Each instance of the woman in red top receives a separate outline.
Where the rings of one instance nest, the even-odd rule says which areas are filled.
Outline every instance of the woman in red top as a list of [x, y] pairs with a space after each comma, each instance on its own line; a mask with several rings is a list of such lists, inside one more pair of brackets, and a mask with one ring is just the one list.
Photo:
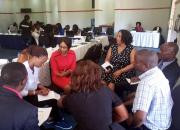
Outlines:
[[74, 52], [75, 51], [70, 50], [71, 46], [71, 40], [69, 38], [65, 37], [64, 37], [60, 39], [59, 45], [59, 49], [54, 52], [53, 53], [50, 60], [51, 70], [51, 74], [53, 83], [59, 87], [61, 89], [66, 90], [68, 87], [70, 83], [71, 76], [72, 70], [73, 72], [76, 66], [76, 56]]
[[141, 27], [141, 22], [136, 22], [136, 27], [135, 28], [136, 32], [144, 32], [144, 30], [142, 26]]

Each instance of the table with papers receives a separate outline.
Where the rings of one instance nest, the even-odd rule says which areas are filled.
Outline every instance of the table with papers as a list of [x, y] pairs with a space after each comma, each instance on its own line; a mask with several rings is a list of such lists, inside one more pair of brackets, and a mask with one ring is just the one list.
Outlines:
[[38, 126], [41, 126], [48, 118], [52, 109], [51, 107], [47, 108], [38, 108], [38, 122], [39, 120]]
[[[43, 124], [48, 118], [52, 109], [52, 107], [47, 107], [49, 108], [38, 108], [38, 117], [39, 123], [38, 124], [39, 126]], [[60, 94], [57, 93], [53, 91], [49, 91], [48, 95], [46, 96], [38, 95], [38, 101], [41, 102], [39, 101], [44, 101], [48, 100], [53, 99], [59, 100], [60, 98]]]

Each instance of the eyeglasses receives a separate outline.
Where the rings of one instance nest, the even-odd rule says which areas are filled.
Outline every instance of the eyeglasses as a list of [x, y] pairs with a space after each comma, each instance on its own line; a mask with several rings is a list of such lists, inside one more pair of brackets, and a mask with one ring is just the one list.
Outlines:
[[59, 48], [66, 49], [69, 47], [63, 46], [59, 46]]

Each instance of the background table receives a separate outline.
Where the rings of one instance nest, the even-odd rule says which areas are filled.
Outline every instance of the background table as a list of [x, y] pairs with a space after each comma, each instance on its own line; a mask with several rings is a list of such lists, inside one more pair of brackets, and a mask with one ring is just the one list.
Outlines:
[[27, 47], [27, 43], [29, 39], [30, 38], [26, 36], [16, 35], [11, 35], [7, 34], [9, 35], [0, 34], [0, 46], [3, 48], [14, 49], [18, 50], [22, 50]]
[[132, 31], [131, 33], [133, 37], [133, 41], [132, 45], [140, 47], [147, 47], [158, 48], [159, 46], [160, 34], [156, 32], [136, 32]]

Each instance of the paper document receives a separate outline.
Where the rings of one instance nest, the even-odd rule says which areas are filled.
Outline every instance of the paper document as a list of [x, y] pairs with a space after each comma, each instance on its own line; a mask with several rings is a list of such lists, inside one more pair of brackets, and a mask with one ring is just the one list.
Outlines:
[[50, 107], [48, 108], [38, 108], [38, 119], [39, 121], [38, 126], [41, 126], [48, 118], [50, 114], [52, 108]]
[[38, 95], [38, 101], [43, 101], [53, 99], [59, 100], [60, 98], [60, 94], [57, 93], [53, 91], [49, 91], [48, 95], [46, 96]]
[[131, 82], [131, 79], [127, 78], [126, 77], [127, 82], [131, 85], [134, 85], [139, 83], [140, 81]]
[[110, 69], [111, 71], [113, 69], [113, 65], [108, 62], [105, 62], [105, 63], [101, 65], [105, 70], [106, 71]]

